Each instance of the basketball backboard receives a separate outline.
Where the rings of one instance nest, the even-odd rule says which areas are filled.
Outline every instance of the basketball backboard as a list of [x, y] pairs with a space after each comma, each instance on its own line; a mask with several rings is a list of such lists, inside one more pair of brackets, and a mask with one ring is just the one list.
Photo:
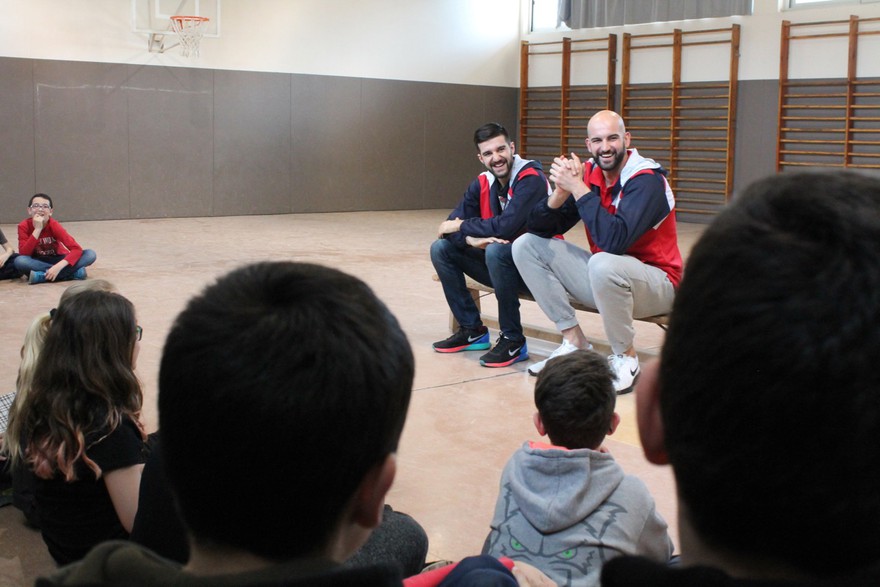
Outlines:
[[204, 27], [204, 37], [219, 37], [221, 18], [220, 4], [221, 0], [132, 0], [132, 31], [150, 35], [150, 51], [158, 50], [165, 35], [174, 35], [171, 26], [170, 17], [176, 15], [184, 15], [205, 17], [209, 19]]

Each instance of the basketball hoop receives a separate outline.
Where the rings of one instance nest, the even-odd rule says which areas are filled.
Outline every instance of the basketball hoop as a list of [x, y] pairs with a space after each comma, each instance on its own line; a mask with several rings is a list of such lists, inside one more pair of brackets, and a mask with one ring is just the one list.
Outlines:
[[208, 17], [175, 15], [170, 17], [171, 25], [173, 32], [179, 36], [181, 48], [181, 56], [199, 58], [199, 47], [200, 41], [204, 33], [205, 24], [209, 21]]

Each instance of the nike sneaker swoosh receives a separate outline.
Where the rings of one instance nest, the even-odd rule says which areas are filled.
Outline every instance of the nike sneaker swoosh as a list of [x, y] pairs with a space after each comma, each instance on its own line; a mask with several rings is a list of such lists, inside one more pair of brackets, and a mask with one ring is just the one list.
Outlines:
[[480, 334], [482, 335], [473, 336], [469, 336], [468, 338], [468, 342], [470, 343], [475, 341], [478, 340], [484, 336], [484, 335]]
[[519, 353], [522, 348], [523, 347], [518, 347], [518, 348], [508, 351], [509, 356], [512, 357]]

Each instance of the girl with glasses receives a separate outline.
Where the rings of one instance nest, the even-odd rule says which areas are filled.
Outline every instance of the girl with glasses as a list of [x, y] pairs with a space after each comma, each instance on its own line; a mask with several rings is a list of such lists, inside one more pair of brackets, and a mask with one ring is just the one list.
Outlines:
[[118, 294], [104, 291], [85, 291], [65, 300], [53, 314], [37, 361], [29, 391], [10, 422], [10, 427], [17, 430], [21, 450], [11, 453], [13, 468], [27, 467], [35, 476], [35, 496], [43, 537], [53, 558], [61, 565], [80, 559], [96, 544], [109, 539], [126, 538], [130, 533], [136, 511], [141, 472], [148, 453], [147, 437], [139, 418], [143, 400], [140, 384], [134, 372], [139, 348], [139, 336], [134, 309], [130, 301]]

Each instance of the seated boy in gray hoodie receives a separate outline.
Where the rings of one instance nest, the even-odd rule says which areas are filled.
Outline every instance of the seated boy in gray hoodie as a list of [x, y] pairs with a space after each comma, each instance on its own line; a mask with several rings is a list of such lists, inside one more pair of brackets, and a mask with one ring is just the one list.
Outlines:
[[534, 423], [540, 436], [548, 435], [551, 444], [527, 441], [509, 460], [502, 474], [499, 494], [489, 534], [483, 548], [484, 553], [524, 561], [536, 566], [561, 586], [598, 586], [601, 566], [613, 557], [623, 554], [636, 554], [667, 563], [673, 552], [673, 545], [667, 533], [667, 524], [656, 511], [653, 499], [642, 481], [625, 473], [602, 444], [606, 435], [614, 432], [621, 418], [614, 410], [616, 397], [607, 360], [592, 351], [579, 350], [551, 360], [541, 372], [536, 382]]

